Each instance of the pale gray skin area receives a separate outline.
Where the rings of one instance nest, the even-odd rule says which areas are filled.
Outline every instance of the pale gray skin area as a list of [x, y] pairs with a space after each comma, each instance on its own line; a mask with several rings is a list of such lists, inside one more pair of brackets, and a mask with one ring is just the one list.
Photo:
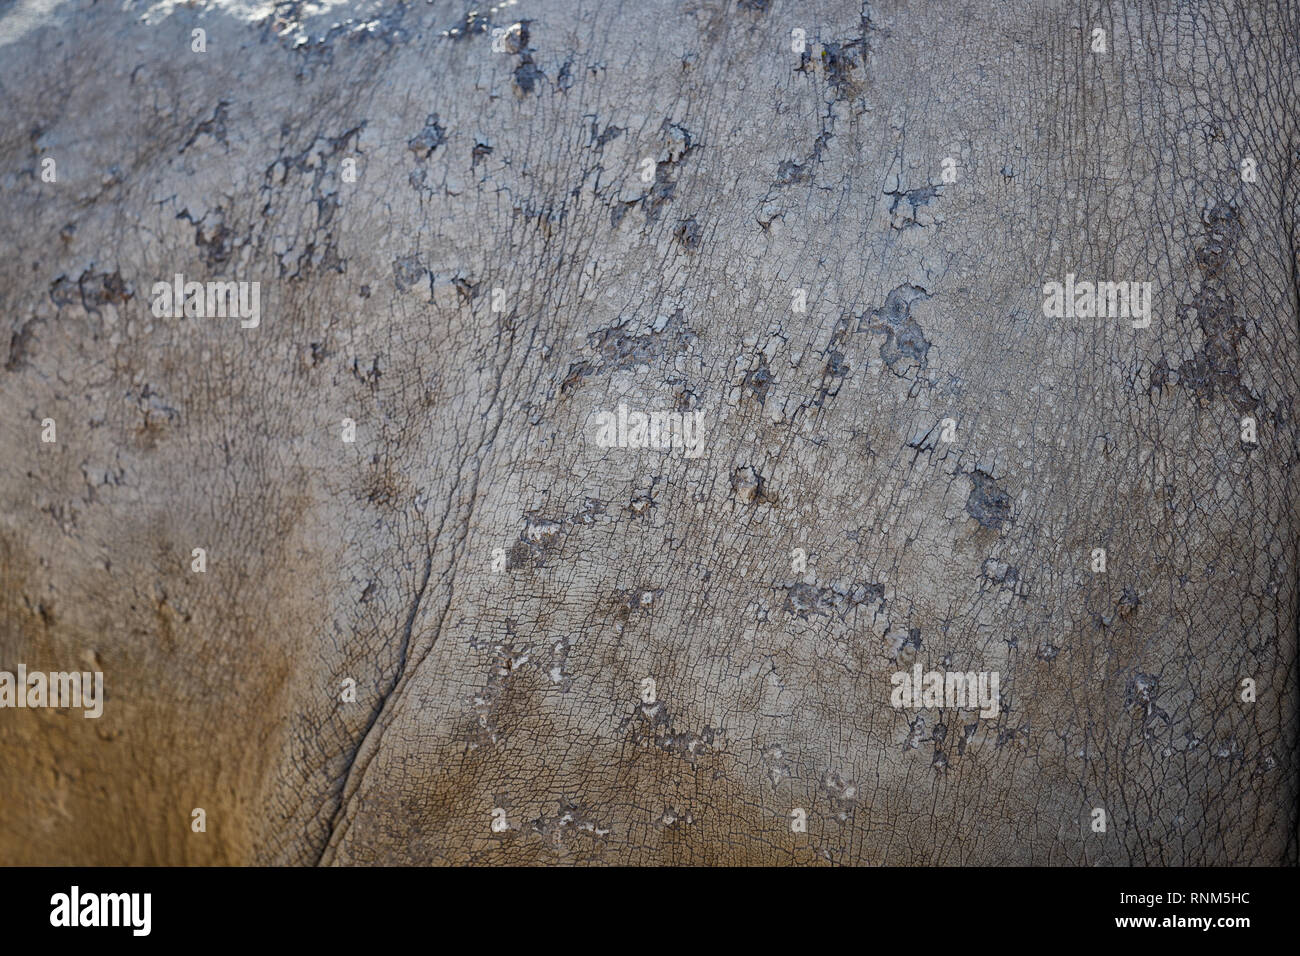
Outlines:
[[[112, 5], [0, 5], [0, 353], [0, 669], [103, 669], [108, 698], [99, 721], [68, 711], [0, 710], [0, 862], [19, 863], [1263, 864], [1296, 861], [1298, 197], [1296, 5], [1281, 3], [1026, 4], [523, 1], [467, 24], [463, 4], [434, 3], [338, 6], [312, 19], [283, 2], [279, 23], [239, 7]], [[704, 410], [705, 455], [596, 447], [590, 420], [618, 406]], [[1002, 715], [890, 707], [891, 674], [924, 667], [1001, 672]], [[1153, 323], [1043, 317], [1043, 282], [1087, 278], [1153, 282]], [[190, 279], [261, 281], [263, 320], [153, 318], [151, 286], [180, 272]], [[489, 30], [523, 21], [500, 53]], [[1091, 29], [1107, 29], [1107, 54], [1089, 51]], [[1258, 445], [1239, 439], [1244, 416], [1257, 419]], [[791, 53], [791, 29], [806, 30], [808, 56]], [[42, 419], [57, 420], [57, 444], [40, 443]], [[207, 548], [207, 573], [190, 571], [192, 548]], [[207, 53], [190, 52], [193, 28], [207, 30]]]

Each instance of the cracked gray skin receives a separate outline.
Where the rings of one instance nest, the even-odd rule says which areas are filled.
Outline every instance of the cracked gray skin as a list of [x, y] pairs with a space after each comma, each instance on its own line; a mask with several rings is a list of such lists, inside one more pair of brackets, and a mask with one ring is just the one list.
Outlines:
[[[977, 1], [940, 16], [926, 3], [583, 3], [530, 0], [475, 19], [443, 0], [383, 8], [346, 3], [313, 18], [288, 2], [266, 17], [235, 6], [118, 9], [69, 3], [32, 18], [23, 2], [0, 11], [0, 311], [9, 327], [0, 436], [0, 668], [102, 669], [108, 698], [99, 721], [72, 711], [0, 710], [0, 862], [9, 863], [1263, 864], [1296, 861], [1298, 203], [1297, 8], [1279, 3], [1049, 5], [1028, 14]], [[589, 422], [616, 405], [704, 411], [704, 456], [596, 446]], [[891, 708], [889, 675], [917, 664], [1002, 674], [1003, 713]], [[1044, 317], [1041, 286], [1066, 275], [1154, 282], [1152, 324]], [[153, 318], [150, 287], [180, 271], [189, 279], [262, 282], [262, 321]], [[1258, 419], [1258, 445], [1239, 440], [1245, 415]], [[1088, 50], [1093, 27], [1107, 29], [1108, 53]], [[57, 420], [58, 444], [39, 443], [45, 417]], [[207, 573], [190, 572], [192, 548], [207, 548]], [[1258, 182], [1241, 181], [1243, 156], [1258, 160]], [[207, 30], [207, 53], [190, 52], [192, 28]], [[42, 158], [57, 159], [58, 183], [41, 181]], [[497, 53], [490, 30], [520, 22]], [[793, 28], [807, 31], [807, 55], [790, 51]]]

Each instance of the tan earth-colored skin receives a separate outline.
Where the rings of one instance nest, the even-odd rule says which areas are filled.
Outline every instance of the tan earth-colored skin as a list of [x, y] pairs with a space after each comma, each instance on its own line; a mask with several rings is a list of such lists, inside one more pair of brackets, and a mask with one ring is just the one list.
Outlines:
[[[1074, 3], [526, 0], [469, 18], [461, 2], [306, 5], [18, 3], [0, 16], [0, 669], [103, 670], [107, 701], [98, 721], [73, 710], [0, 710], [0, 862], [12, 864], [434, 863], [1246, 865], [1296, 861], [1300, 135], [1300, 13], [1292, 2]], [[929, 668], [1001, 673], [1002, 714], [891, 707], [892, 673]], [[593, 419], [618, 407], [702, 411], [704, 455], [598, 446]], [[1078, 278], [1153, 282], [1151, 321], [1045, 318], [1043, 283]], [[261, 320], [154, 317], [152, 286], [185, 278], [261, 282]], [[1257, 444], [1241, 441], [1242, 418], [1257, 420]]]

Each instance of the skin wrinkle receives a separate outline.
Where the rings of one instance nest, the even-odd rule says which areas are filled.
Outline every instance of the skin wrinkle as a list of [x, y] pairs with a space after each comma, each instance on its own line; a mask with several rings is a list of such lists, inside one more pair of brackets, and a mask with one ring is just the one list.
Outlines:
[[[276, 4], [283, 26], [247, 20], [229, 3], [138, 18], [69, 4], [0, 54], [9, 123], [0, 125], [0, 222], [0, 302], [9, 327], [0, 430], [0, 668], [103, 666], [107, 701], [102, 720], [0, 710], [0, 861], [8, 863], [1138, 865], [1295, 863], [1300, 491], [1296, 486], [1300, 298], [1295, 227], [1297, 13], [1289, 4], [1054, 2], [1016, 13], [979, 1], [944, 19], [921, 3], [641, 4], [528, 0], [470, 25], [461, 4]], [[1152, 282], [1152, 325], [1043, 315], [1041, 285], [1070, 273], [1085, 281]], [[922, 669], [1001, 673], [999, 716], [890, 706], [891, 674]], [[178, 273], [199, 282], [261, 281], [261, 321], [152, 318], [150, 288]], [[596, 445], [593, 419], [622, 405], [647, 413], [701, 411], [705, 454]], [[529, 21], [507, 53], [493, 53], [491, 29]], [[58, 420], [58, 444], [38, 443], [44, 417]], [[1258, 443], [1238, 440], [1244, 414], [1257, 419]], [[192, 547], [208, 549], [206, 573], [188, 570]], [[41, 181], [41, 158], [58, 159], [58, 183]], [[189, 831], [191, 808], [206, 809], [208, 833]], [[1093, 27], [1107, 29], [1107, 54], [1088, 49]], [[807, 31], [807, 57], [789, 49], [794, 26]], [[209, 52], [190, 53], [190, 29], [202, 26]], [[1239, 701], [1242, 676], [1257, 680], [1258, 701]], [[1092, 808], [1106, 809], [1108, 832], [1090, 831]], [[1254, 184], [1237, 172], [1245, 155], [1259, 162]], [[1090, 571], [1092, 549], [1107, 549], [1107, 572]]]
[[[406, 670], [406, 651], [429, 579], [433, 560], [433, 549], [427, 552], [423, 578], [404, 630], [399, 669], [391, 687], [384, 695], [375, 716], [367, 727], [349, 765], [337, 810], [331, 822], [330, 831], [317, 859], [317, 865], [329, 864], [336, 842], [344, 831], [340, 827], [348, 822], [346, 811], [350, 800], [363, 783], [373, 753], [380, 747], [387, 723], [382, 720], [391, 700], [394, 709], [401, 704], [400, 690]], [[417, 671], [441, 636], [454, 597], [455, 565], [452, 561], [446, 587], [448, 598], [441, 611], [431, 639], [414, 665]], [[473, 514], [473, 504], [477, 497], [479, 468], [475, 466], [469, 494], [470, 500], [465, 522], [460, 525], [461, 532], [451, 546], [464, 539], [464, 530]], [[472, 458], [476, 463], [485, 448], [491, 448], [503, 419], [499, 416], [491, 433]], [[441, 540], [443, 527], [450, 512], [450, 505], [459, 486], [459, 469], [458, 482], [453, 487], [448, 510], [444, 514], [433, 540]], [[355, 788], [352, 784], [353, 769], [360, 754], [368, 749], [367, 757], [361, 764]], [[489, 408], [496, 407], [503, 375], [498, 374]], [[377, 722], [380, 726], [371, 746], [371, 732]], [[512, 351], [508, 345], [507, 356]]]
[[[332, 816], [326, 842], [317, 858], [317, 865], [323, 863], [339, 827], [340, 818], [353, 791], [352, 777], [359, 756], [371, 743], [371, 732], [381, 719], [405, 673], [407, 661], [407, 654], [413, 626], [426, 590], [432, 568], [433, 553], [430, 549], [426, 559], [422, 580], [414, 600], [404, 628], [398, 669], [388, 690], [383, 694], [348, 763], [339, 802]], [[368, 755], [366, 760], [362, 761], [359, 773], [363, 777], [369, 762]], [[375, 742], [369, 749], [377, 748], [383, 731], [381, 727], [375, 738]]]

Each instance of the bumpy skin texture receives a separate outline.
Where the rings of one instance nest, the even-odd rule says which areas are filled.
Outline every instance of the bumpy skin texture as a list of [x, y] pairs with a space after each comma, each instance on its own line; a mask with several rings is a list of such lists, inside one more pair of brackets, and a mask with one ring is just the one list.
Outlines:
[[[1290, 3], [957, 4], [527, 0], [470, 18], [459, 3], [265, 7], [64, 3], [39, 16], [22, 0], [0, 9], [0, 353], [0, 668], [102, 669], [109, 700], [99, 721], [72, 711], [0, 710], [0, 862], [15, 863], [1263, 864], [1296, 861], [1297, 452], [1300, 12]], [[891, 708], [890, 674], [914, 665], [1001, 672], [1003, 714]], [[598, 447], [591, 421], [618, 405], [703, 411], [705, 455]], [[1066, 276], [1153, 282], [1153, 323], [1044, 317], [1042, 283]], [[152, 317], [152, 283], [186, 278], [262, 282], [262, 321]], [[1240, 441], [1244, 416], [1258, 420], [1258, 444]], [[494, 53], [491, 30], [524, 21]], [[1092, 29], [1107, 29], [1108, 53], [1089, 50]], [[192, 548], [207, 548], [208, 571], [190, 571]], [[58, 422], [57, 444], [38, 440], [45, 417]], [[791, 809], [807, 810], [807, 833], [791, 832]]]

